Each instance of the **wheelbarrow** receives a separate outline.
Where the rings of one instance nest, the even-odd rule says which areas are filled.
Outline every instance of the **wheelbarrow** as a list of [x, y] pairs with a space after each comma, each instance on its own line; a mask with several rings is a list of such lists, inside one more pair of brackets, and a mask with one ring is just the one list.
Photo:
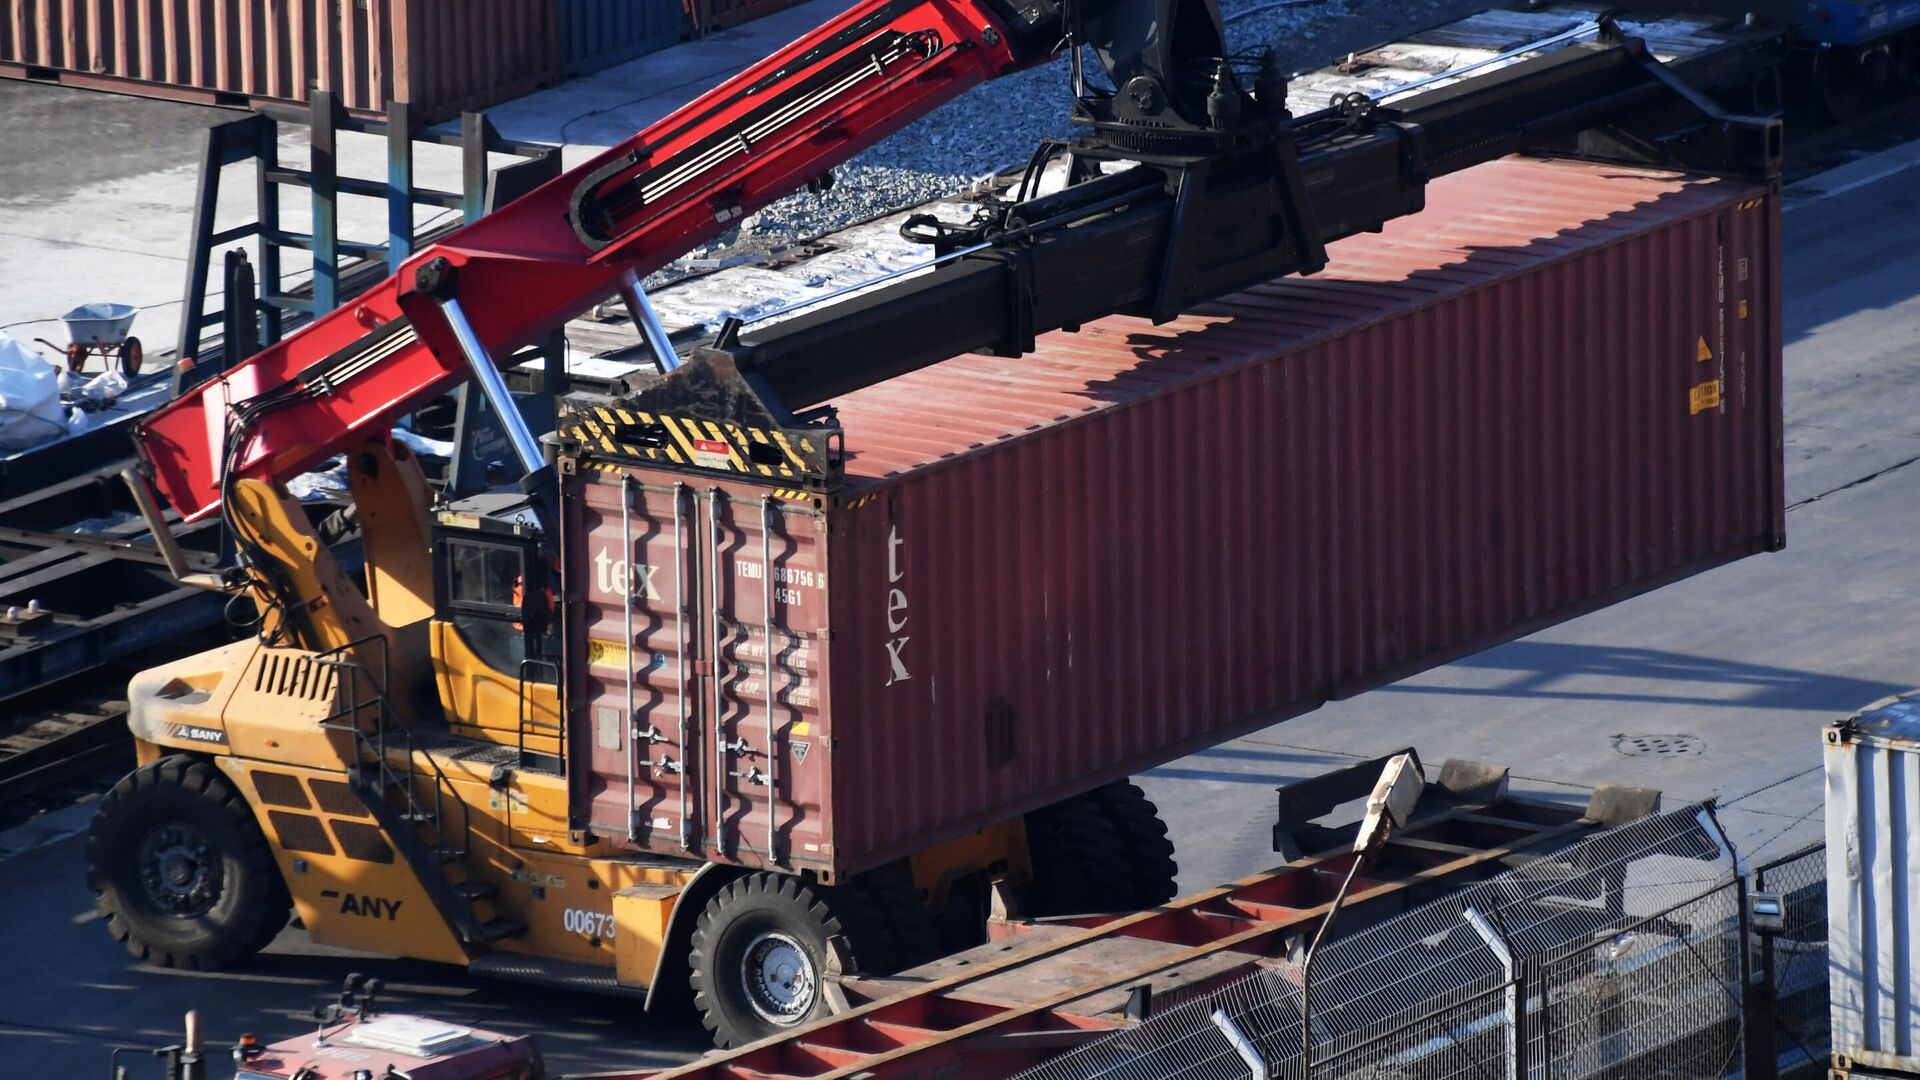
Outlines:
[[82, 372], [90, 355], [99, 355], [110, 363], [117, 361], [122, 374], [130, 378], [139, 371], [143, 360], [143, 349], [139, 339], [128, 334], [137, 312], [132, 305], [108, 303], [92, 303], [79, 306], [61, 317], [67, 328], [70, 342], [65, 348], [39, 337], [34, 340], [66, 355], [69, 371]]

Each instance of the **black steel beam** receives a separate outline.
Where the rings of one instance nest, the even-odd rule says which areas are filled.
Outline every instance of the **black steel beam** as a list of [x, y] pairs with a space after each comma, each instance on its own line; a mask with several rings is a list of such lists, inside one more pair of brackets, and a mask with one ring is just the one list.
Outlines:
[[1008, 221], [1027, 223], [1004, 234], [996, 246], [840, 304], [748, 332], [730, 349], [741, 372], [751, 372], [793, 411], [969, 351], [1016, 355], [1031, 349], [1035, 335], [1118, 313], [1164, 320], [1193, 306], [1276, 276], [1319, 269], [1325, 245], [1422, 209], [1427, 180], [1531, 148], [1550, 146], [1595, 128], [1617, 133], [1611, 145], [1622, 152], [1683, 157], [1683, 163], [1731, 171], [1764, 171], [1777, 165], [1777, 124], [1716, 116], [1711, 103], [1670, 78], [1635, 39], [1576, 45], [1364, 115], [1314, 114], [1270, 144], [1143, 166], [1015, 207]]

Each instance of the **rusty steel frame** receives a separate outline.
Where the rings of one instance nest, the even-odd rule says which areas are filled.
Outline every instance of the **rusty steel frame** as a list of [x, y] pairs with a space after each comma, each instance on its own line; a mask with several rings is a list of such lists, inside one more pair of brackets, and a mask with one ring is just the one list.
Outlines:
[[[1079, 927], [1082, 932], [1039, 948], [967, 967], [957, 973], [916, 986], [872, 979], [853, 987], [905, 988], [763, 1042], [667, 1071], [626, 1074], [633, 1080], [835, 1080], [1017, 1072], [1097, 1035], [1126, 1026], [1123, 1020], [1068, 1012], [1066, 1006], [1099, 993], [1122, 990], [1156, 975], [1230, 951], [1247, 954], [1246, 964], [1205, 976], [1207, 986], [1242, 975], [1248, 967], [1286, 952], [1291, 934], [1311, 932], [1330, 909], [1334, 890], [1356, 856], [1343, 849], [1310, 856], [1143, 912], [1036, 924]], [[1350, 904], [1373, 904], [1498, 862], [1524, 850], [1564, 842], [1600, 824], [1572, 809], [1510, 800], [1457, 807], [1416, 820], [1389, 841], [1376, 873], [1356, 876]], [[959, 996], [990, 977], [1059, 958], [1066, 963], [1121, 937], [1185, 946], [1180, 951], [1129, 967], [1117, 967], [1034, 1002], [1000, 1004]], [[1470, 844], [1432, 838], [1463, 830], [1474, 831], [1486, 842]]]

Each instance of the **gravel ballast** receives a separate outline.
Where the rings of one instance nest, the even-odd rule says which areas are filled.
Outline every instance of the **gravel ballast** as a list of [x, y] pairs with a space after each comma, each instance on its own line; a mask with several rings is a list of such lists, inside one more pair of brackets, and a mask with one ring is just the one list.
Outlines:
[[[837, 168], [834, 187], [824, 194], [801, 193], [781, 200], [745, 220], [736, 235], [706, 253], [722, 253], [735, 247], [753, 250], [824, 233], [960, 190], [984, 176], [1024, 164], [1040, 141], [1073, 134], [1066, 120], [1071, 98], [1069, 64], [1063, 59], [979, 86]], [[1330, 0], [1302, 4], [1267, 0], [1230, 0], [1222, 5], [1230, 51], [1240, 56], [1271, 48], [1285, 71], [1300, 71], [1335, 62], [1345, 55], [1488, 7], [1484, 0]]]

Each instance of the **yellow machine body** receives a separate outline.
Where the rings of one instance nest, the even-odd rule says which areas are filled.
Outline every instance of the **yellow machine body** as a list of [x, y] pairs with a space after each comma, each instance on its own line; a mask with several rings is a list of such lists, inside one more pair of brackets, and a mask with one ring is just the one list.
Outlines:
[[[283, 488], [241, 480], [229, 500], [229, 519], [251, 544], [255, 593], [266, 613], [258, 636], [143, 672], [130, 685], [130, 721], [141, 762], [180, 752], [208, 757], [246, 800], [272, 850], [301, 922], [318, 943], [457, 964], [507, 954], [605, 972], [604, 986], [654, 988], [684, 947], [702, 903], [738, 871], [731, 867], [636, 854], [570, 820], [571, 792], [561, 771], [523, 767], [528, 753], [563, 761], [559, 687], [494, 668], [435, 610], [428, 493], [416, 463], [402, 449], [371, 442], [347, 456], [366, 557], [364, 586], [342, 570]], [[1024, 836], [1016, 820], [913, 857], [912, 876], [938, 904], [959, 876], [988, 867], [1027, 869]], [[380, 818], [394, 796], [368, 796], [368, 783], [404, 788], [420, 818]], [[419, 690], [429, 688], [441, 716], [422, 716]]]

